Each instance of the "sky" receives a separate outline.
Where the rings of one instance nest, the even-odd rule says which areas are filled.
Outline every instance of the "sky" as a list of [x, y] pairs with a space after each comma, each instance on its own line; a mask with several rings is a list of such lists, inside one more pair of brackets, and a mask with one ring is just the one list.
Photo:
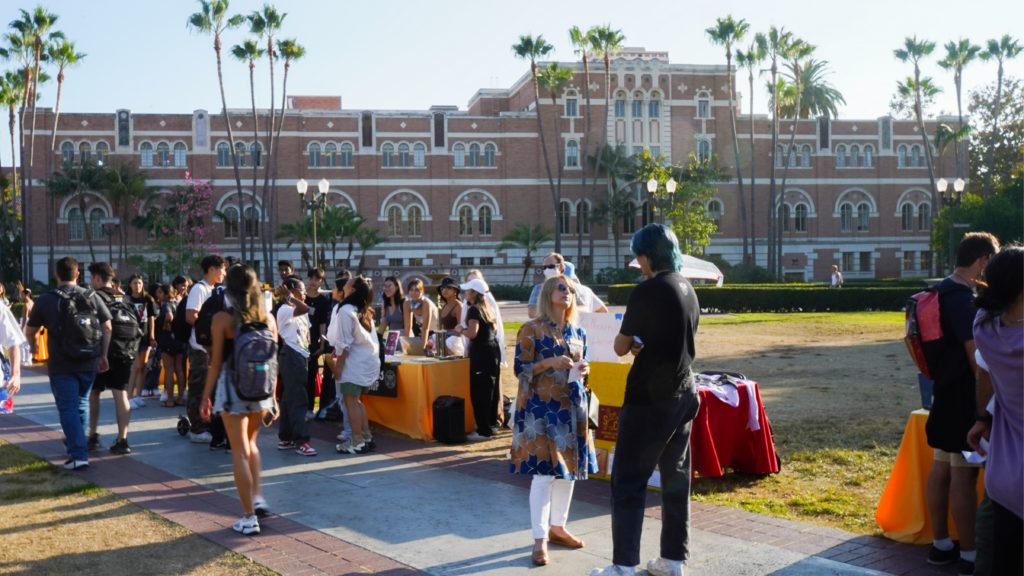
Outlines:
[[[341, 95], [345, 109], [423, 110], [432, 105], [455, 105], [464, 110], [478, 88], [510, 87], [528, 68], [513, 56], [510, 47], [522, 34], [542, 35], [557, 48], [553, 60], [575, 60], [566, 30], [607, 23], [624, 32], [627, 46], [667, 52], [672, 63], [725, 64], [724, 49], [709, 43], [703, 31], [728, 14], [751, 24], [751, 36], [776, 24], [817, 47], [815, 58], [827, 61], [832, 72], [828, 79], [844, 95], [847, 104], [839, 109], [840, 118], [876, 118], [885, 114], [897, 81], [912, 74], [912, 65], [899, 63], [892, 54], [907, 35], [930, 39], [940, 44], [921, 70], [945, 90], [936, 100], [935, 112], [957, 110], [952, 74], [937, 67], [945, 42], [962, 37], [982, 46], [988, 39], [1019, 32], [1024, 21], [1024, 3], [1019, 0], [803, 1], [724, 0], [713, 2], [649, 1], [629, 4], [602, 0], [526, 3], [392, 0], [388, 2], [276, 0], [277, 10], [288, 13], [279, 37], [294, 38], [307, 49], [307, 57], [291, 66], [287, 93], [294, 95]], [[77, 68], [67, 71], [61, 105], [63, 112], [111, 112], [124, 107], [139, 113], [186, 113], [202, 108], [216, 113], [221, 107], [212, 39], [189, 32], [185, 21], [200, 5], [188, 0], [52, 0], [42, 5], [60, 16], [58, 26], [87, 56]], [[250, 107], [248, 66], [230, 58], [228, 49], [248, 37], [247, 29], [226, 32], [224, 74], [229, 108]], [[964, 97], [974, 87], [996, 81], [997, 65], [978, 61], [965, 70]], [[256, 70], [257, 106], [269, 105], [269, 67], [264, 61]], [[18, 18], [18, 8], [32, 9], [35, 3], [6, 0], [0, 4], [0, 24]], [[232, 0], [230, 13], [249, 13], [263, 5], [263, 0]], [[765, 80], [755, 80], [755, 113], [766, 113]], [[4, 120], [0, 149], [2, 164], [10, 166], [10, 141]], [[41, 90], [40, 106], [53, 106], [56, 95], [55, 80]], [[1005, 74], [1024, 78], [1024, 55], [1006, 65]], [[745, 111], [749, 105], [746, 74], [738, 80]], [[278, 107], [282, 68], [276, 70]], [[14, 68], [14, 62], [0, 62], [0, 70]]]

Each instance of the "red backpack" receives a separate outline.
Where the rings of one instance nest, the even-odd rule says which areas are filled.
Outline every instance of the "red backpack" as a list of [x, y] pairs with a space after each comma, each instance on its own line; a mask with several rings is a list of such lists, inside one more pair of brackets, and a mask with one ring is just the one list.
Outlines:
[[922, 375], [929, 379], [933, 379], [927, 360], [925, 349], [926, 344], [937, 340], [943, 337], [943, 333], [940, 318], [940, 294], [937, 288], [931, 288], [914, 295], [909, 298], [906, 305], [905, 340], [909, 353]]

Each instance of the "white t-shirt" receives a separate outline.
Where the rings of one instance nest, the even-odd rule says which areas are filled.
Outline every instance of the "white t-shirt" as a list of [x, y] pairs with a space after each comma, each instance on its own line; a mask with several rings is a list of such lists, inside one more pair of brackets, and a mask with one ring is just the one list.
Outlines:
[[309, 318], [308, 314], [294, 315], [295, 307], [285, 304], [280, 307], [276, 316], [279, 334], [286, 344], [306, 358], [310, 356], [309, 349], [310, 337]]
[[[186, 306], [187, 311], [191, 310], [198, 313], [202, 306], [209, 297], [212, 292], [212, 287], [202, 279], [201, 281], [195, 284], [188, 294]], [[195, 329], [193, 327], [189, 342], [192, 348], [199, 351], [206, 351], [203, 347], [196, 342]]]
[[367, 331], [358, 321], [356, 307], [350, 304], [335, 308], [328, 330], [328, 340], [335, 348], [335, 354], [339, 356], [346, 349], [348, 354], [342, 364], [340, 378], [336, 378], [337, 382], [354, 384], [365, 387], [369, 387], [378, 380], [381, 368], [379, 354], [379, 344], [374, 325], [371, 320], [371, 330]]
[[0, 347], [9, 349], [24, 344], [27, 340], [19, 326], [18, 322], [13, 315], [9, 308], [5, 306], [0, 306]]

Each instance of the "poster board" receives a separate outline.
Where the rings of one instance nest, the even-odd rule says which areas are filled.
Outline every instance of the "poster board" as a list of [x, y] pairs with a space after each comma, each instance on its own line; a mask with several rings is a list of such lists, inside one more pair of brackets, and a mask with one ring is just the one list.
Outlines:
[[619, 363], [620, 359], [614, 350], [614, 340], [621, 327], [622, 319], [622, 314], [598, 313], [584, 313], [580, 315], [580, 325], [586, 331], [589, 362], [596, 362]]
[[[610, 473], [614, 465], [619, 412], [624, 401], [625, 386], [631, 364], [599, 362], [591, 361], [591, 370], [588, 380], [589, 385], [600, 401], [598, 429], [594, 431], [594, 442], [598, 464], [598, 473], [590, 476], [610, 481]], [[660, 471], [656, 469], [648, 483], [649, 488], [660, 489]], [[591, 316], [612, 316], [609, 314], [594, 314]], [[590, 335], [588, 331], [588, 348]]]

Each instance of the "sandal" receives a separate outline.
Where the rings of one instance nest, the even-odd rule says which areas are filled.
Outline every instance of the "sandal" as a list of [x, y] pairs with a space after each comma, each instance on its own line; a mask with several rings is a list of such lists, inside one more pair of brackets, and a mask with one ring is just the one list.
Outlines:
[[534, 550], [532, 554], [532, 564], [539, 566], [544, 566], [548, 565], [549, 561], [547, 551], [543, 550]]
[[175, 407], [175, 404], [173, 400], [169, 400], [161, 402], [161, 406], [164, 407]]
[[585, 545], [582, 540], [571, 535], [565, 537], [557, 535], [553, 532], [549, 530], [548, 537], [549, 542], [563, 546], [572, 549], [576, 549], [583, 548]]

